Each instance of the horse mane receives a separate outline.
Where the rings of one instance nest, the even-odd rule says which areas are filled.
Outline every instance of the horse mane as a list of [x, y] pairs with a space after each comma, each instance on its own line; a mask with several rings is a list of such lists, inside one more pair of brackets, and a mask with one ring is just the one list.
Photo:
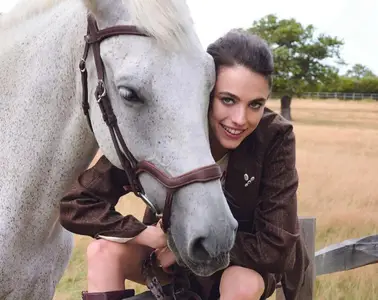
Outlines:
[[[178, 49], [189, 49], [200, 44], [196, 36], [193, 23], [188, 6], [184, 0], [122, 0], [130, 12], [131, 19], [131, 23], [137, 26], [148, 34], [156, 39], [159, 44], [171, 50]], [[22, 21], [24, 21], [44, 12], [49, 9], [67, 0], [20, 0], [10, 12], [0, 15], [0, 32]], [[91, 6], [91, 0], [83, 0], [84, 3], [90, 10]]]
[[159, 44], [166, 46], [169, 50], [180, 49], [190, 49], [199, 44], [194, 29], [194, 27], [190, 12], [185, 0], [123, 0], [126, 5], [127, 2], [131, 17], [131, 22], [155, 38]]

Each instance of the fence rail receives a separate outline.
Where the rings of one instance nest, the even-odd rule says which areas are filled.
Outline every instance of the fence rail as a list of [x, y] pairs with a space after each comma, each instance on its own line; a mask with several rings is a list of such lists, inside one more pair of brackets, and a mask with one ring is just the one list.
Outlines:
[[[316, 276], [355, 269], [371, 264], [378, 263], [378, 235], [373, 235], [361, 238], [346, 240], [342, 242], [330, 245], [316, 252], [314, 248], [315, 242], [315, 236], [316, 218], [300, 218], [301, 233], [308, 250], [310, 258], [310, 269], [306, 274], [305, 282], [301, 291], [299, 299], [302, 300], [314, 300], [314, 294], [315, 280]], [[281, 288], [278, 288], [276, 295], [276, 300], [286, 300]]]
[[323, 99], [332, 99], [351, 100], [363, 100], [367, 99], [378, 100], [378, 93], [350, 93], [330, 92], [310, 92], [302, 94], [302, 98]]

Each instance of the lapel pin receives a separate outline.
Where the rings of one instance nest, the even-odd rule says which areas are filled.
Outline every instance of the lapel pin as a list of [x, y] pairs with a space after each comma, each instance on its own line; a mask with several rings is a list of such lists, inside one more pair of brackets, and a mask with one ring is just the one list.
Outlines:
[[244, 180], [246, 181], [245, 186], [246, 187], [248, 187], [255, 179], [255, 177], [253, 176], [250, 177], [250, 179], [248, 174], [244, 174]]

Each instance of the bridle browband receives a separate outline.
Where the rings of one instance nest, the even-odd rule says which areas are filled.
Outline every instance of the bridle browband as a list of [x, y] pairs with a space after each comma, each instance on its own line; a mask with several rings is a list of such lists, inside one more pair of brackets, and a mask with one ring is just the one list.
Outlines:
[[[118, 126], [117, 119], [112, 108], [110, 100], [107, 94], [105, 82], [105, 70], [100, 53], [100, 43], [107, 38], [120, 35], [131, 35], [148, 37], [148, 35], [139, 30], [136, 26], [129, 25], [115, 26], [99, 30], [96, 21], [92, 15], [88, 14], [88, 20], [87, 34], [85, 37], [85, 44], [84, 53], [79, 65], [81, 75], [83, 95], [82, 106], [85, 115], [92, 131], [93, 131], [89, 113], [88, 91], [86, 61], [91, 45], [97, 73], [98, 83], [95, 92], [96, 100], [102, 113], [103, 119], [109, 129], [114, 146], [120, 161], [128, 179], [129, 185], [129, 189], [138, 197], [142, 199], [155, 215], [158, 219], [162, 218], [162, 226], [164, 231], [169, 230], [173, 195], [178, 189], [193, 183], [206, 182], [219, 179], [221, 175], [220, 167], [216, 164], [214, 164], [196, 169], [182, 175], [176, 177], [172, 177], [160, 170], [153, 163], [146, 161], [138, 161], [129, 150], [123, 138]], [[167, 189], [167, 195], [163, 211], [161, 214], [147, 197], [141, 184], [139, 178], [139, 174], [146, 172], [160, 182]]]

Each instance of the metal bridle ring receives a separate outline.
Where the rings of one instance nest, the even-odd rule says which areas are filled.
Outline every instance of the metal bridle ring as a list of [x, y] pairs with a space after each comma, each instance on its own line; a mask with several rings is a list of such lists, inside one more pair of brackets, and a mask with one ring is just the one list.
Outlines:
[[86, 71], [86, 61], [82, 58], [80, 61], [79, 66], [80, 72], [83, 73]]
[[157, 211], [157, 210], [150, 200], [148, 199], [146, 195], [140, 192], [137, 192], [136, 195], [137, 196], [143, 200], [148, 207], [152, 210], [156, 217], [161, 218], [162, 218], [163, 215]]

